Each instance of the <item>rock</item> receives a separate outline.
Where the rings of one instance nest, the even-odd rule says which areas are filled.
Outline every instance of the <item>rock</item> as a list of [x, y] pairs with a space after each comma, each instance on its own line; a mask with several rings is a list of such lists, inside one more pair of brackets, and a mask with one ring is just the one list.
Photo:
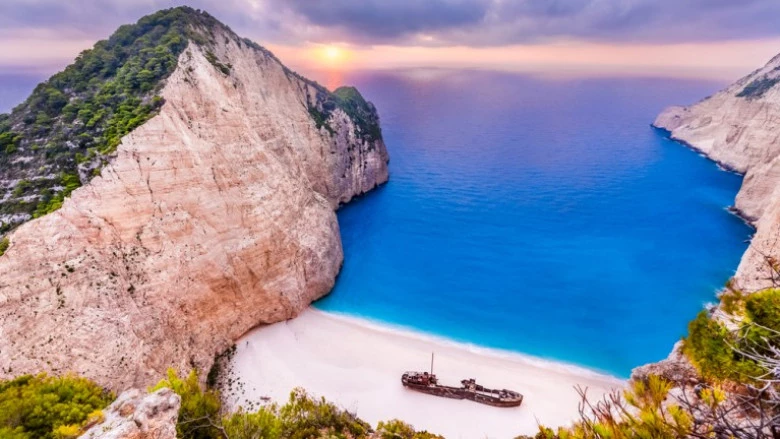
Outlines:
[[681, 342], [677, 342], [669, 356], [665, 359], [658, 362], [638, 367], [632, 370], [631, 380], [642, 381], [646, 381], [649, 375], [656, 375], [674, 383], [678, 386], [694, 385], [700, 381], [700, 378], [697, 371], [681, 351], [682, 346]]
[[122, 393], [108, 408], [103, 411], [104, 421], [91, 426], [79, 439], [176, 439], [176, 428], [181, 402], [180, 397], [168, 388], [163, 388], [149, 394], [136, 389], [128, 390]]
[[687, 144], [728, 168], [744, 174], [743, 184], [736, 198], [735, 207], [738, 213], [756, 227], [756, 233], [738, 268], [735, 278], [737, 286], [747, 291], [752, 291], [772, 286], [771, 271], [766, 261], [766, 256], [780, 257], [780, 247], [777, 243], [780, 235], [780, 56], [776, 56], [764, 67], [741, 79], [724, 90], [689, 107], [672, 106], [659, 115], [653, 125], [669, 131], [671, 138]]
[[357, 134], [356, 122], [339, 107], [329, 113], [328, 126], [317, 126], [309, 109], [322, 105], [322, 88], [287, 70], [271, 53], [217, 28], [212, 55], [231, 67], [227, 74], [210, 63], [202, 47], [190, 42], [160, 94], [166, 100], [159, 114], [124, 137], [114, 159], [88, 184], [76, 190], [58, 211], [24, 224], [10, 234], [10, 247], [0, 259], [0, 378], [43, 371], [56, 374], [72, 371], [114, 390], [153, 385], [169, 369], [208, 371], [216, 356], [253, 327], [292, 318], [313, 301], [331, 291], [343, 257], [335, 208], [386, 181], [388, 156], [382, 138], [371, 140]]

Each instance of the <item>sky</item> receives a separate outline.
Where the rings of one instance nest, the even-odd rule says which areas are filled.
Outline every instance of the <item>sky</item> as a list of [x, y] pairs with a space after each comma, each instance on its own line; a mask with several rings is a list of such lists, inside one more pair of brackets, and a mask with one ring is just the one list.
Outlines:
[[694, 77], [735, 79], [761, 66], [780, 51], [780, 0], [189, 0], [0, 0], [0, 73], [51, 74], [69, 64], [78, 53], [111, 34], [121, 24], [131, 23], [156, 10], [185, 4], [207, 11], [241, 34], [269, 48], [291, 67], [302, 71], [407, 68], [464, 68], [515, 71], [548, 75], [620, 75]]

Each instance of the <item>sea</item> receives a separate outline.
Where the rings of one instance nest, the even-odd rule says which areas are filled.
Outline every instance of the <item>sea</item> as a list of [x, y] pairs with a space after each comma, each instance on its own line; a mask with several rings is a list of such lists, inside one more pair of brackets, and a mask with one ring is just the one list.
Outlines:
[[[581, 366], [627, 378], [634, 367], [664, 358], [686, 332], [687, 323], [707, 305], [734, 272], [753, 230], [728, 211], [741, 184], [741, 176], [722, 170], [701, 155], [669, 139], [665, 133], [649, 125], [666, 105], [692, 103], [722, 88], [726, 83], [687, 79], [550, 77], [479, 71], [437, 70], [407, 70], [339, 73], [335, 83], [355, 85], [378, 109], [390, 158], [390, 182], [342, 207], [338, 214], [345, 256], [343, 269], [331, 294], [313, 305], [319, 309], [366, 319], [482, 347], [495, 348]], [[22, 101], [41, 78], [21, 75], [0, 75], [0, 113]], [[328, 84], [333, 76], [314, 77]]]
[[346, 75], [341, 82], [355, 85], [378, 109], [390, 158], [390, 182], [338, 211], [346, 263], [332, 293], [314, 305], [319, 309], [370, 319], [480, 346], [507, 350], [582, 366], [626, 378], [634, 367], [665, 358], [675, 343], [685, 335], [688, 322], [707, 305], [734, 272], [753, 230], [728, 211], [741, 184], [741, 176], [724, 171], [696, 152], [668, 139], [667, 134], [650, 126], [656, 116], [667, 105], [694, 103], [727, 84], [708, 81], [637, 78], [555, 78], [475, 71], [405, 71]]

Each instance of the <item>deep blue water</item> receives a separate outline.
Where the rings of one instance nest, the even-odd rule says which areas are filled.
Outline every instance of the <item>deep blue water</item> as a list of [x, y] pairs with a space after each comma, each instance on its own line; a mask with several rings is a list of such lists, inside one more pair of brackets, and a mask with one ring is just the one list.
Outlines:
[[459, 340], [587, 366], [625, 377], [633, 367], [665, 357], [675, 341], [685, 334], [687, 324], [735, 270], [751, 230], [724, 209], [732, 204], [742, 177], [722, 171], [696, 153], [667, 139], [649, 125], [660, 110], [669, 104], [693, 102], [717, 90], [724, 84], [683, 80], [619, 79], [544, 80], [508, 74], [461, 72], [426, 78], [393, 73], [358, 74], [347, 78], [378, 106], [391, 159], [391, 182], [340, 210], [339, 216], [346, 261], [333, 293], [317, 303], [317, 307], [405, 326]]
[[[320, 308], [402, 325], [458, 340], [570, 362], [626, 377], [634, 366], [666, 357], [673, 343], [685, 333], [686, 324], [734, 272], [751, 230], [724, 209], [732, 203], [741, 180], [650, 128], [650, 121], [667, 104], [693, 102], [725, 85], [707, 82], [644, 79], [544, 80], [505, 74], [459, 72], [430, 77], [395, 73], [355, 74], [345, 78], [378, 106], [391, 159], [391, 182], [339, 211], [346, 261], [333, 293], [315, 305]], [[21, 102], [41, 78], [0, 74], [0, 113]]]

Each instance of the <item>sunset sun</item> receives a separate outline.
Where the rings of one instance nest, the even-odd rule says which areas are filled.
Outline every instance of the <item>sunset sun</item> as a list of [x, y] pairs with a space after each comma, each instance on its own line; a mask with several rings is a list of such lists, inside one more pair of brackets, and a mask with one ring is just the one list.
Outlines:
[[317, 51], [317, 56], [321, 61], [323, 63], [329, 66], [340, 66], [348, 59], [348, 51], [341, 47], [334, 45], [322, 45]]
[[780, 438], [780, 8], [779, 0], [0, 0], [0, 361], [0, 439], [126, 439], [377, 438], [426, 439]]

